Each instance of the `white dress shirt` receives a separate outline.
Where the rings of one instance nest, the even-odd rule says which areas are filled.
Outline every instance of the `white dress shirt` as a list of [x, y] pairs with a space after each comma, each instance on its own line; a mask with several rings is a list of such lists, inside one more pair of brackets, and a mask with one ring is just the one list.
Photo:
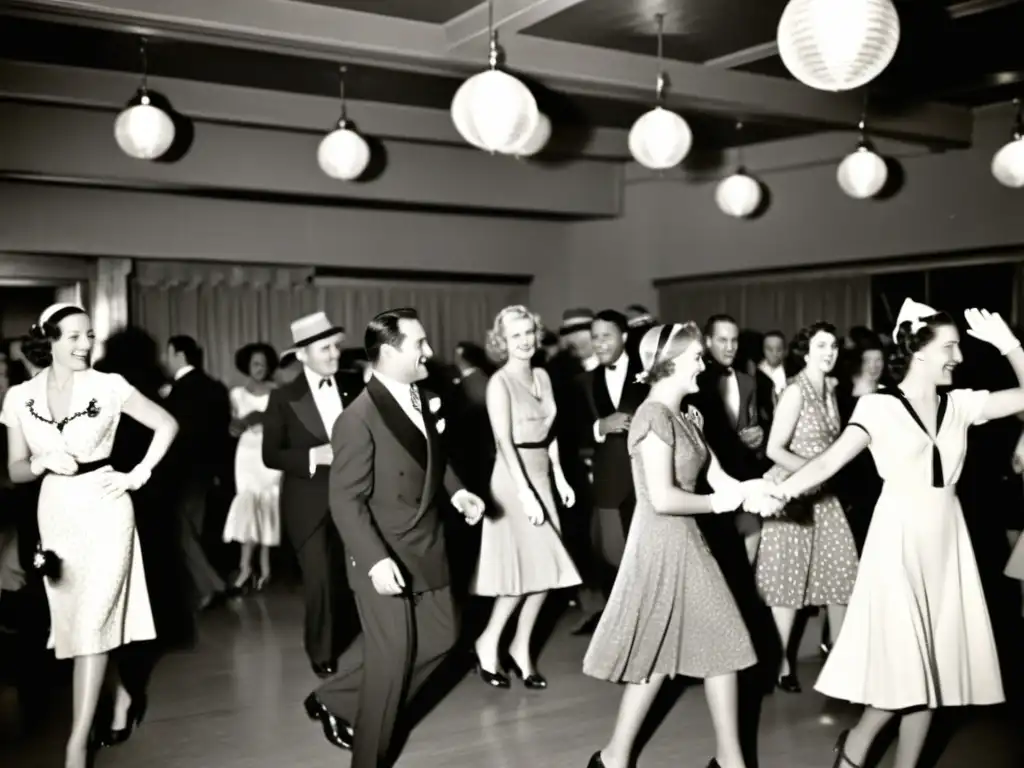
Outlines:
[[734, 370], [730, 368], [723, 372], [719, 385], [721, 394], [726, 411], [734, 428], [738, 425], [740, 406], [740, 396], [737, 376]]
[[412, 397], [412, 385], [399, 382], [375, 370], [373, 375], [381, 382], [398, 403], [406, 415], [425, 437], [427, 434], [422, 412], [414, 407]]
[[[622, 353], [616, 361], [610, 365], [605, 367], [603, 371], [603, 379], [613, 406], [618, 410], [626, 381], [628, 366], [628, 360], [626, 354]], [[593, 434], [597, 443], [604, 443], [606, 435], [601, 434], [599, 427], [600, 419], [593, 424]]]
[[787, 384], [785, 371], [783, 365], [773, 366], [769, 366], [766, 361], [762, 361], [759, 365], [759, 369], [772, 381], [774, 393], [776, 400], [784, 390]]
[[194, 370], [194, 366], [190, 365], [185, 365], [178, 369], [173, 376], [173, 380], [176, 382], [178, 381], [187, 374]]
[[[343, 411], [341, 396], [333, 376], [324, 377], [303, 365], [303, 370], [312, 394], [319, 414], [324, 425], [329, 441], [336, 421]], [[315, 474], [317, 466], [314, 454], [316, 448], [310, 448], [309, 457], [310, 477]], [[330, 381], [330, 385], [319, 386], [325, 378]]]

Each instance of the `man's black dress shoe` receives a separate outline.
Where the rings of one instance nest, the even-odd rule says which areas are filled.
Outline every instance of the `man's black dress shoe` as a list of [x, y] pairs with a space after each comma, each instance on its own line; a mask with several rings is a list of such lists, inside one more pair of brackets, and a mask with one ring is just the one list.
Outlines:
[[333, 745], [344, 750], [351, 750], [354, 738], [354, 732], [352, 726], [344, 719], [334, 716], [317, 698], [315, 693], [311, 693], [303, 702], [304, 709], [309, 719], [320, 722], [325, 738]]
[[314, 661], [311, 665], [313, 672], [321, 679], [325, 679], [334, 675], [337, 670], [337, 666], [335, 662], [315, 663]]

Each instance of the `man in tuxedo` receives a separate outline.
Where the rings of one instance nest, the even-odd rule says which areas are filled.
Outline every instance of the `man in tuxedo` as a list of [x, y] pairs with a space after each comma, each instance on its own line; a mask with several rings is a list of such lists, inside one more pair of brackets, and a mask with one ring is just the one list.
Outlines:
[[296, 556], [301, 573], [305, 603], [304, 646], [314, 671], [320, 678], [334, 674], [341, 643], [340, 615], [344, 593], [341, 544], [330, 520], [328, 481], [333, 454], [329, 436], [337, 419], [362, 389], [358, 375], [339, 373], [339, 359], [345, 330], [332, 324], [322, 311], [296, 320], [291, 326], [294, 347], [302, 368], [294, 380], [271, 392], [263, 423], [263, 461], [267, 467], [282, 471], [280, 506], [284, 531]]
[[759, 423], [766, 432], [770, 432], [770, 424], [773, 419], [775, 406], [787, 384], [787, 379], [784, 365], [786, 354], [786, 339], [782, 331], [774, 330], [764, 334], [762, 341], [762, 358], [758, 365], [755, 373], [757, 402], [759, 407]]
[[203, 545], [203, 536], [209, 495], [229, 466], [229, 429], [231, 418], [231, 408], [227, 388], [202, 370], [202, 352], [195, 339], [185, 334], [169, 338], [165, 356], [165, 364], [173, 379], [163, 404], [179, 423], [179, 430], [168, 454], [167, 468], [173, 467], [173, 477], [177, 478], [175, 499], [180, 533], [180, 544], [185, 566], [192, 588], [195, 606], [200, 610], [207, 608], [225, 592], [225, 583], [208, 558]]
[[[755, 380], [751, 375], [733, 368], [739, 341], [739, 326], [731, 316], [722, 314], [710, 317], [704, 328], [707, 368], [698, 378], [699, 391], [689, 399], [704, 416], [704, 435], [726, 473], [741, 481], [760, 477], [771, 464], [765, 460], [763, 449], [766, 435], [760, 423]], [[749, 562], [755, 559], [760, 536], [760, 520], [752, 514], [739, 511], [733, 521], [743, 538]], [[719, 516], [716, 521], [703, 521], [701, 528], [714, 539], [716, 534], [707, 529], [725, 524], [717, 521], [730, 519]]]
[[445, 539], [441, 516], [448, 497], [471, 525], [482, 519], [483, 501], [466, 490], [450, 468], [439, 436], [445, 424], [435, 416], [439, 404], [416, 385], [428, 375], [426, 364], [433, 354], [415, 310], [397, 309], [381, 313], [368, 324], [364, 344], [374, 372], [364, 391], [336, 422], [332, 435], [333, 457], [330, 480], [330, 509], [346, 550], [346, 564], [363, 631], [362, 642], [353, 643], [340, 660], [338, 674], [308, 696], [304, 703], [308, 716], [319, 721], [330, 743], [353, 750], [352, 768], [377, 768], [390, 765], [393, 736], [398, 715], [456, 643], [459, 628], [451, 593]]
[[610, 590], [623, 552], [636, 501], [630, 461], [626, 440], [632, 415], [648, 395], [649, 387], [635, 380], [641, 369], [638, 359], [627, 353], [628, 321], [622, 313], [610, 309], [597, 313], [591, 327], [593, 347], [601, 366], [580, 375], [581, 399], [587, 410], [585, 422], [589, 427], [594, 443], [592, 492], [594, 508], [591, 519], [592, 567], [586, 576], [587, 588], [600, 592], [599, 599], [581, 600], [591, 612], [577, 628], [577, 634], [593, 631]]

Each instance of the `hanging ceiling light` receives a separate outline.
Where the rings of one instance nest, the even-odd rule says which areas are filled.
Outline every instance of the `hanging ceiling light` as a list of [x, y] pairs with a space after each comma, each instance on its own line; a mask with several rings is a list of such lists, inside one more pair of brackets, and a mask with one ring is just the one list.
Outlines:
[[165, 154], [171, 146], [175, 137], [175, 127], [172, 119], [166, 112], [153, 104], [148, 89], [148, 64], [146, 52], [146, 40], [143, 36], [140, 40], [140, 49], [142, 64], [142, 82], [137, 92], [115, 119], [114, 128], [115, 140], [124, 153], [136, 159], [153, 160]]
[[860, 140], [856, 149], [842, 160], [837, 169], [837, 180], [840, 187], [847, 195], [856, 199], [865, 199], [873, 197], [881, 191], [888, 179], [888, 168], [883, 158], [875, 153], [865, 134], [865, 117], [859, 122]]
[[1016, 115], [1013, 136], [1011, 140], [994, 154], [992, 161], [992, 173], [998, 182], [1010, 188], [1024, 188], [1024, 120], [1022, 120], [1022, 107], [1020, 99], [1015, 99]]
[[365, 170], [370, 161], [370, 149], [365, 139], [356, 132], [353, 125], [347, 120], [347, 107], [345, 93], [345, 77], [347, 69], [344, 65], [339, 68], [340, 83], [341, 114], [336, 128], [322, 139], [317, 149], [317, 161], [322, 171], [331, 178], [346, 181], [356, 180]]
[[501, 52], [493, 22], [493, 0], [488, 1], [489, 69], [470, 77], [458, 89], [451, 103], [451, 114], [456, 129], [469, 144], [489, 152], [511, 154], [516, 147], [528, 142], [536, 130], [540, 117], [536, 102], [528, 87], [515, 77], [498, 69], [501, 59]]
[[652, 170], [664, 170], [678, 165], [691, 150], [693, 138], [690, 127], [682, 117], [662, 106], [667, 80], [662, 68], [663, 56], [663, 36], [664, 14], [657, 14], [657, 57], [658, 75], [656, 83], [656, 94], [657, 106], [637, 119], [633, 125], [628, 136], [628, 144], [631, 155], [641, 165]]
[[552, 133], [552, 125], [550, 120], [544, 113], [539, 113], [539, 118], [536, 126], [532, 134], [526, 137], [526, 139], [512, 149], [509, 153], [522, 158], [531, 157], [539, 153], [547, 145]]
[[[742, 146], [737, 144], [738, 167], [734, 174], [722, 180], [716, 188], [715, 197], [716, 204], [723, 213], [738, 218], [748, 217], [756, 211], [761, 202], [763, 194], [761, 185], [758, 181], [747, 174], [742, 164]], [[737, 133], [742, 132], [742, 122], [737, 122]]]
[[777, 33], [777, 41], [781, 60], [796, 79], [812, 88], [829, 91], [843, 91], [858, 88], [875, 79], [889, 64], [895, 55], [900, 37], [899, 16], [891, 0], [790, 0], [781, 17]]

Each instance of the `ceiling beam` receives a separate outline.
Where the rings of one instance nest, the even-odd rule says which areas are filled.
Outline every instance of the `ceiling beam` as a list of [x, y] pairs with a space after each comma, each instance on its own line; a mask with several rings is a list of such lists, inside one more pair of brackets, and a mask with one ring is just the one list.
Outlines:
[[[559, 13], [582, 3], [587, 0], [504, 0], [495, 11], [493, 25], [502, 39], [518, 33]], [[491, 6], [486, 1], [444, 24], [444, 30], [451, 50], [464, 49], [468, 44], [488, 39], [489, 10]]]
[[[167, 97], [177, 111], [195, 121], [273, 128], [298, 132], [325, 133], [336, 125], [339, 113], [338, 99], [228, 85], [152, 76], [148, 78], [150, 89]], [[138, 76], [130, 73], [4, 60], [0, 58], [0, 99], [56, 105], [85, 107], [113, 112], [121, 110], [138, 85]], [[347, 113], [360, 132], [378, 139], [468, 147], [453, 125], [449, 111], [404, 105], [350, 100]], [[570, 154], [574, 157], [610, 160], [629, 159], [626, 131], [612, 128], [597, 128], [583, 136], [555, 132], [545, 152], [549, 155]]]
[[[156, 36], [202, 40], [222, 45], [247, 46], [337, 60], [458, 76], [483, 68], [485, 59], [470, 52], [450, 51], [444, 27], [303, 3], [287, 3], [271, 0], [7, 0], [15, 6], [50, 9]], [[685, 62], [669, 61], [663, 66], [670, 82], [668, 105], [679, 110], [695, 109], [748, 120], [852, 130], [861, 116], [862, 98], [856, 93], [835, 94], [817, 91], [792, 81]], [[651, 57], [519, 35], [502, 38], [510, 68], [557, 91], [643, 104], [653, 100], [656, 65]], [[905, 109], [899, 114], [875, 112], [871, 130], [876, 135], [940, 145], [959, 146], [970, 144], [973, 117], [967, 108], [930, 104]]]

